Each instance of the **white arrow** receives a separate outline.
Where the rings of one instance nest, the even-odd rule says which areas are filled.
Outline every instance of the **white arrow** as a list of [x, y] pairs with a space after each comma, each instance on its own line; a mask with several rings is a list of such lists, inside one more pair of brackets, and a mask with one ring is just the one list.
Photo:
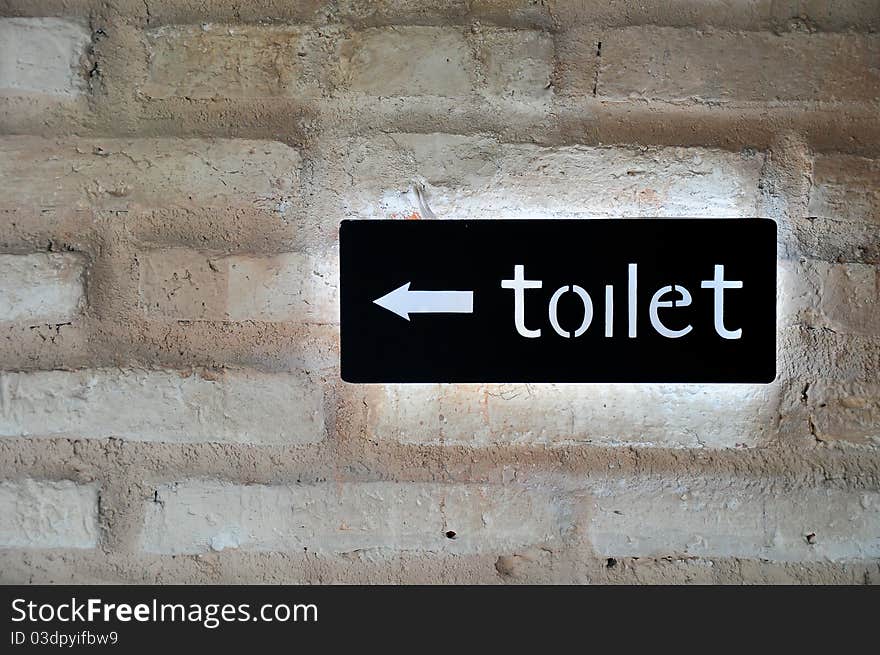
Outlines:
[[411, 283], [408, 282], [372, 302], [408, 320], [410, 313], [473, 313], [473, 291], [413, 291], [409, 289]]

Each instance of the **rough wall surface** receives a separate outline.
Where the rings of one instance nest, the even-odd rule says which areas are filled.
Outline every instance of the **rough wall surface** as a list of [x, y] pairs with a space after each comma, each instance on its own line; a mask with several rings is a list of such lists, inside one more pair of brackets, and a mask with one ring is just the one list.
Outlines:
[[[639, 582], [880, 582], [880, 4], [873, 0], [672, 0], [660, 4], [620, 0], [375, 0], [118, 0], [0, 0], [0, 582]], [[772, 217], [779, 225], [778, 379], [770, 385], [345, 385], [338, 371], [338, 224], [341, 219], [684, 216], [757, 217]]]

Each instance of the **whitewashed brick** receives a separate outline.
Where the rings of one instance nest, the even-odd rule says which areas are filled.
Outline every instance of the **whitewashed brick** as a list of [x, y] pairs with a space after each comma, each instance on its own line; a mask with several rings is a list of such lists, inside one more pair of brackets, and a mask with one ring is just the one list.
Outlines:
[[295, 252], [269, 256], [223, 256], [186, 249], [169, 249], [147, 252], [139, 258], [141, 303], [148, 313], [175, 319], [193, 320], [266, 321], [293, 321], [311, 323], [337, 323], [339, 318], [338, 299], [338, 251], [313, 254]]
[[841, 561], [880, 557], [880, 495], [875, 491], [825, 489], [819, 488], [783, 490], [769, 489], [757, 484], [672, 478], [665, 480], [618, 480], [593, 488], [592, 513], [586, 533], [595, 553], [603, 557], [732, 557], [778, 561]]
[[872, 336], [880, 336], [880, 271], [875, 265], [851, 263], [835, 263], [813, 260], [780, 262], [780, 276], [779, 302], [784, 324], [801, 324], [816, 328], [825, 328], [839, 333]]
[[79, 314], [84, 300], [84, 259], [80, 256], [68, 253], [35, 253], [26, 255], [0, 255], [0, 322], [60, 323], [72, 320]]
[[880, 264], [880, 224], [853, 223], [843, 224], [838, 220], [830, 218], [817, 218], [800, 224], [795, 236], [797, 240], [797, 251], [805, 256], [831, 261], [871, 263], [876, 265]]
[[[141, 0], [116, 0], [117, 5], [121, 1], [131, 15], [147, 21], [152, 25], [165, 25], [174, 23], [211, 25], [208, 21], [248, 24], [254, 23], [287, 22], [295, 24], [316, 19], [326, 20], [328, 11], [336, 11], [337, 0], [333, 0], [329, 5], [326, 0], [297, 0], [293, 2], [270, 0], [252, 0], [248, 2], [237, 0], [211, 0], [210, 4], [205, 4], [203, 0], [149, 0], [145, 6]], [[69, 5], [72, 1], [93, 3], [93, 0], [52, 0]]]
[[350, 181], [344, 188], [331, 190], [339, 197], [343, 216], [359, 218], [401, 217], [484, 218], [698, 217], [755, 217], [759, 198], [758, 182], [764, 155], [699, 148], [647, 147], [542, 147], [529, 144], [500, 143], [492, 139], [444, 134], [394, 134], [373, 140], [357, 139], [339, 145], [344, 168], [336, 177]]
[[[808, 211], [810, 216], [832, 219], [836, 221], [880, 225], [880, 160], [842, 154], [817, 154], [814, 159]], [[841, 225], [840, 230], [847, 229]]]
[[167, 26], [146, 32], [149, 55], [149, 76], [142, 90], [145, 95], [155, 98], [185, 97], [190, 98], [245, 98], [291, 96], [298, 98], [321, 95], [322, 39], [312, 30], [303, 26], [262, 25], [258, 26], [205, 23], [201, 25]]
[[553, 73], [555, 52], [552, 36], [546, 32], [529, 30], [483, 29], [479, 35], [478, 56], [481, 62], [486, 80], [484, 93], [491, 97], [522, 101], [549, 101], [553, 95], [551, 79]]
[[159, 487], [155, 498], [146, 503], [146, 515], [141, 540], [143, 550], [154, 553], [187, 554], [233, 549], [271, 551], [333, 553], [368, 550], [438, 552], [466, 554], [558, 542], [568, 525], [565, 511], [548, 490], [509, 485], [476, 485], [379, 482], [279, 486], [243, 485], [207, 480], [191, 480]]
[[718, 102], [742, 101], [874, 101], [880, 97], [880, 70], [876, 65], [880, 42], [876, 35], [743, 32], [704, 31], [658, 27], [631, 27], [602, 33], [598, 38], [602, 44], [597, 90], [598, 97], [622, 100], [637, 98], [671, 101], [702, 100]]
[[[794, 31], [804, 35], [806, 31], [845, 31], [849, 29], [867, 31], [880, 25], [880, 10], [872, 0], [768, 0], [665, 0], [661, 2], [615, 2], [607, 0], [559, 0], [554, 3], [534, 3], [533, 11], [551, 10], [553, 18], [561, 25], [596, 24], [703, 26], [707, 32], [714, 27], [753, 31]], [[514, 0], [473, 0], [472, 6], [486, 5], [519, 10], [525, 10], [525, 4]]]
[[37, 481], [27, 479], [19, 481], [0, 481], [0, 548], [95, 548], [98, 540], [98, 489], [96, 485], [80, 485], [70, 481]]
[[372, 28], [355, 33], [342, 47], [344, 77], [348, 91], [376, 96], [437, 96], [454, 97], [470, 94], [474, 83], [475, 57], [462, 29], [421, 26], [397, 26], [385, 28]]
[[59, 18], [42, 17], [38, 18], [0, 18], [0, 94], [16, 95], [34, 93], [55, 96], [61, 99], [71, 98], [83, 93], [86, 85], [81, 70], [81, 59], [90, 43], [90, 34], [85, 23]]
[[224, 139], [134, 139], [66, 138], [60, 140], [26, 136], [10, 136], [0, 139], [0, 177], [5, 181], [0, 190], [0, 206], [33, 206], [83, 209], [93, 207], [124, 210], [134, 206], [190, 206], [251, 207], [284, 214], [298, 197], [300, 158], [298, 151], [279, 142]]
[[349, 32], [344, 38], [335, 27], [312, 28], [300, 25], [241, 25], [204, 23], [200, 25], [167, 25], [145, 33], [150, 67], [140, 92], [151, 98], [245, 98], [288, 97], [313, 99], [325, 96], [413, 97], [418, 96], [461, 98], [479, 95], [487, 98], [543, 103], [552, 97], [551, 77], [554, 65], [553, 37], [542, 31], [481, 26], [472, 33], [458, 26], [438, 27], [415, 25], [370, 28]]
[[815, 329], [807, 327], [793, 327], [777, 330], [777, 367], [780, 377], [797, 378], [812, 380], [819, 378], [834, 380], [872, 381], [877, 379], [878, 362], [880, 362], [880, 340], [872, 336], [840, 334], [826, 329]]
[[122, 438], [126, 440], [184, 443], [201, 442], [288, 445], [299, 445], [319, 442], [324, 436], [322, 393], [318, 384], [290, 374], [269, 374], [239, 370], [222, 371], [210, 376], [163, 371], [97, 369], [80, 371], [43, 371], [0, 374], [0, 437]]
[[880, 384], [873, 382], [842, 382], [823, 379], [811, 381], [805, 392], [810, 427], [814, 435], [821, 441], [840, 441], [869, 446], [880, 446]]
[[408, 384], [383, 386], [374, 391], [367, 412], [368, 432], [378, 438], [391, 439], [406, 443], [486, 446], [494, 444], [542, 444], [557, 445], [585, 443], [701, 448], [718, 448], [759, 445], [773, 435], [778, 391], [775, 385], [618, 384], [596, 385], [554, 384], [453, 385]]

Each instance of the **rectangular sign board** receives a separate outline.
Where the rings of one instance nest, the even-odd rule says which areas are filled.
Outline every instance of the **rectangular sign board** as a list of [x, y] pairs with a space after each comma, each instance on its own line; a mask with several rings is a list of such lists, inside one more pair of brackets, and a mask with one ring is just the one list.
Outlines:
[[651, 219], [539, 220], [345, 220], [340, 230], [341, 364], [343, 380], [354, 383], [435, 382], [569, 382], [770, 383], [775, 377], [776, 293], [776, 223], [767, 219]]

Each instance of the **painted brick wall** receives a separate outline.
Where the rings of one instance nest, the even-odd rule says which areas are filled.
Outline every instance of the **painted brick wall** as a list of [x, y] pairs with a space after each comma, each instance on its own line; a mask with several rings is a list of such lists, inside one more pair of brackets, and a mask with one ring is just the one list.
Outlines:
[[[872, 0], [673, 0], [663, 3], [550, 0], [359, 1], [1, 0], [0, 16], [0, 582], [880, 582], [880, 5]], [[778, 380], [769, 385], [346, 385], [338, 377], [338, 224], [345, 217], [408, 220], [635, 216], [771, 217], [779, 224]]]

